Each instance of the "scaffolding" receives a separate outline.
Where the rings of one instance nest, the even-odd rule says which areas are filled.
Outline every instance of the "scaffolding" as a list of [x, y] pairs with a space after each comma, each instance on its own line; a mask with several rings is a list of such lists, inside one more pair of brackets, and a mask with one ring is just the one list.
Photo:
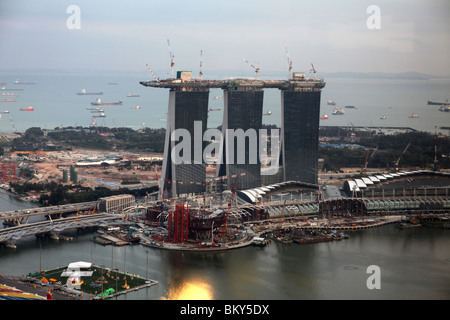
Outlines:
[[0, 163], [0, 170], [1, 172], [0, 183], [4, 184], [13, 181], [11, 182], [15, 182], [17, 181], [16, 170], [16, 166], [14, 165], [9, 165], [4, 163]]
[[189, 210], [187, 205], [181, 204], [177, 204], [175, 211], [169, 212], [168, 221], [168, 237], [170, 242], [175, 243], [188, 243], [189, 221]]

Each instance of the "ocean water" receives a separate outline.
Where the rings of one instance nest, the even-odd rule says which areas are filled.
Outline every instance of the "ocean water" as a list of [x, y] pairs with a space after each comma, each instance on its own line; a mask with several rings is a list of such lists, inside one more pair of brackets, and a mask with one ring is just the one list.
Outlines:
[[[0, 101], [5, 98], [16, 99], [16, 102], [0, 102], [0, 111], [8, 110], [10, 114], [2, 114], [0, 121], [0, 132], [24, 131], [31, 127], [40, 127], [44, 129], [53, 129], [57, 127], [78, 126], [88, 127], [94, 120], [100, 126], [138, 128], [142, 127], [159, 128], [166, 126], [166, 121], [169, 93], [168, 89], [161, 89], [144, 87], [138, 82], [152, 79], [148, 72], [136, 72], [128, 74], [109, 72], [102, 73], [89, 71], [69, 72], [4, 72], [0, 74], [0, 83], [6, 83], [6, 89], [0, 92], [15, 92], [19, 97], [0, 97]], [[416, 130], [434, 132], [436, 127], [448, 126], [450, 122], [450, 113], [438, 111], [439, 106], [427, 106], [427, 100], [444, 101], [449, 98], [450, 79], [414, 80], [348, 79], [331, 77], [326, 80], [326, 85], [322, 92], [321, 107], [321, 115], [327, 114], [329, 119], [320, 121], [320, 125], [387, 126], [411, 127]], [[271, 110], [273, 115], [262, 117], [265, 124], [281, 125], [281, 101], [280, 90], [267, 88], [264, 92], [264, 112]], [[218, 127], [221, 123], [223, 114], [223, 100], [215, 100], [215, 96], [223, 96], [221, 89], [211, 89], [209, 107], [222, 109], [219, 111], [209, 111], [208, 128]], [[103, 106], [105, 118], [92, 118], [94, 113], [86, 109], [98, 98], [106, 102], [124, 101], [122, 106]], [[356, 109], [345, 108], [345, 115], [331, 115], [335, 106], [327, 105], [328, 100], [336, 101], [338, 108], [343, 108], [347, 105], [354, 105]], [[92, 92], [104, 91], [102, 96], [91, 95], [85, 96], [76, 95], [83, 89]], [[13, 84], [16, 79], [25, 82], [36, 82], [32, 85]], [[35, 107], [33, 112], [19, 111], [20, 107]], [[416, 113], [420, 118], [408, 118], [412, 113]], [[128, 93], [141, 95], [138, 97], [127, 97]], [[7, 91], [12, 88], [19, 88], [23, 91]], [[379, 118], [384, 115], [388, 118], [384, 120]], [[139, 105], [142, 109], [131, 109]], [[282, 75], [276, 79], [283, 79]]]

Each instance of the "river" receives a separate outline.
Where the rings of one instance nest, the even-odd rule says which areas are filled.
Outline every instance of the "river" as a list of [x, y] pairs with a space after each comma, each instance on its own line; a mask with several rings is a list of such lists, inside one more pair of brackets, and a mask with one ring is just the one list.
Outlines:
[[[215, 253], [197, 253], [166, 251], [137, 245], [124, 247], [103, 246], [90, 241], [94, 231], [66, 231], [75, 239], [71, 241], [40, 239], [30, 236], [16, 242], [16, 250], [0, 246], [0, 274], [20, 275], [44, 269], [52, 269], [77, 261], [87, 261], [152, 278], [158, 281], [158, 285], [120, 296], [118, 300], [201, 299], [230, 300], [304, 300], [362, 299], [367, 300], [390, 299], [426, 300], [433, 299], [450, 299], [450, 229], [414, 228], [401, 230], [392, 225], [348, 233], [351, 238], [339, 241], [304, 245], [272, 243], [265, 247], [250, 247]], [[31, 205], [0, 193], [0, 205], [2, 211], [23, 208]], [[379, 284], [379, 288], [368, 289], [367, 281]], [[378, 272], [368, 270], [369, 266], [379, 266]]]

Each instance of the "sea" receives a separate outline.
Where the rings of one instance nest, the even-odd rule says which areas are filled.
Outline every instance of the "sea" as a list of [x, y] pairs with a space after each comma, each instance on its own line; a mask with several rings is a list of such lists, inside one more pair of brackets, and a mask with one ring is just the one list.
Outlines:
[[[137, 245], [121, 247], [103, 246], [92, 242], [93, 231], [66, 231], [66, 235], [73, 236], [73, 241], [42, 239], [31, 236], [18, 240], [16, 250], [0, 246], [0, 274], [23, 275], [43, 269], [53, 269], [77, 261], [87, 261], [155, 279], [158, 285], [113, 298], [119, 300], [253, 300], [258, 301], [289, 300], [450, 300], [450, 230], [426, 228], [397, 229], [393, 224], [377, 228], [350, 232], [350, 238], [339, 241], [303, 245], [272, 242], [266, 247], [248, 247], [216, 253], [184, 252], [169, 251]], [[20, 88], [16, 102], [1, 103], [0, 108], [11, 112], [2, 114], [0, 121], [0, 132], [23, 131], [31, 127], [46, 129], [73, 126], [88, 126], [93, 120], [90, 112], [91, 102], [98, 98], [108, 102], [123, 100], [123, 106], [103, 106], [106, 117], [95, 119], [99, 123], [108, 127], [121, 126], [137, 129], [144, 126], [154, 128], [164, 127], [168, 101], [168, 90], [143, 87], [138, 83], [152, 78], [145, 74], [99, 74], [92, 72], [57, 73], [53, 72], [33, 73], [1, 73], [0, 83], [7, 83], [6, 88]], [[394, 80], [329, 78], [322, 94], [321, 113], [328, 114], [329, 120], [321, 120], [321, 125], [392, 126], [410, 127], [417, 130], [433, 132], [443, 126], [448, 126], [450, 114], [438, 110], [439, 106], [427, 106], [427, 100], [445, 101], [448, 97], [450, 81], [443, 79], [419, 80]], [[265, 90], [264, 111], [271, 110], [272, 116], [264, 116], [264, 123], [280, 125], [280, 92], [276, 90]], [[6, 193], [0, 193], [0, 211], [14, 210], [33, 207], [30, 203], [21, 201]], [[335, 116], [331, 114], [334, 107], [327, 104], [328, 100], [334, 100], [339, 108], [354, 104], [355, 109], [345, 109], [345, 115]], [[220, 90], [210, 90], [210, 107], [223, 108], [223, 101], [214, 97], [223, 95]], [[221, 124], [221, 111], [209, 111], [208, 127], [215, 127]], [[105, 92], [102, 96], [77, 96], [82, 89]], [[19, 85], [12, 84], [16, 80], [36, 83]], [[18, 111], [29, 106], [35, 107], [33, 112]], [[129, 99], [128, 93], [140, 95]], [[414, 112], [419, 118], [408, 118]], [[139, 105], [142, 109], [131, 109]], [[386, 120], [379, 119], [386, 114]]]
[[[132, 72], [128, 73], [108, 71], [22, 71], [1, 71], [0, 76], [1, 90], [0, 99], [17, 100], [13, 102], [0, 102], [0, 132], [22, 132], [31, 127], [38, 127], [49, 130], [80, 126], [89, 128], [94, 122], [96, 126], [119, 127], [128, 127], [136, 130], [143, 127], [156, 128], [166, 128], [166, 123], [169, 94], [168, 89], [151, 88], [143, 86], [138, 82], [154, 79], [148, 72]], [[444, 134], [448, 134], [447, 130], [439, 129], [450, 125], [450, 112], [441, 112], [437, 105], [427, 105], [428, 100], [443, 102], [450, 98], [450, 79], [407, 80], [403, 79], [364, 79], [340, 78], [333, 76], [325, 79], [326, 85], [321, 94], [321, 115], [328, 114], [328, 119], [319, 121], [321, 126], [372, 126], [403, 127], [434, 133], [436, 129]], [[263, 123], [281, 126], [281, 92], [277, 89], [265, 89], [264, 94], [263, 112], [271, 111], [271, 115], [263, 115]], [[208, 112], [208, 128], [215, 128], [221, 125], [223, 114], [223, 93], [221, 89], [211, 89], [209, 97], [209, 107], [221, 110]], [[99, 114], [87, 109], [99, 98], [104, 102], [112, 102], [123, 101], [122, 105], [101, 106], [106, 117], [93, 117]], [[205, 73], [204, 79], [224, 79], [234, 74], [213, 73], [209, 76]], [[103, 92], [103, 95], [77, 95], [83, 88], [88, 92]], [[343, 115], [331, 115], [335, 107], [346, 110]], [[270, 79], [286, 79], [285, 75], [274, 74]], [[4, 93], [15, 93], [17, 97], [1, 96]], [[35, 111], [19, 111], [31, 106]], [[329, 105], [327, 101], [334, 101], [337, 106]], [[413, 114], [417, 114], [418, 118], [409, 118]], [[139, 97], [127, 97], [128, 93]], [[356, 108], [344, 108], [352, 105]], [[14, 84], [17, 79], [20, 84]]]

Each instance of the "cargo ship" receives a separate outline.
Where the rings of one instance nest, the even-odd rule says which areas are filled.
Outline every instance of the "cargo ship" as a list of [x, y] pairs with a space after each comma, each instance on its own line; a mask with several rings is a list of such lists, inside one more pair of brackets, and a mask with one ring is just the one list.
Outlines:
[[0, 102], [16, 102], [16, 100], [14, 99], [2, 99], [4, 100], [0, 100]]
[[140, 97], [140, 95], [136, 94], [132, 94], [130, 93], [126, 96], [129, 97]]
[[92, 105], [122, 105], [122, 101], [114, 102], [102, 102], [101, 99], [97, 99], [95, 102], [91, 102]]
[[25, 108], [21, 107], [23, 108], [20, 108], [20, 111], [34, 111], [34, 108], [30, 106], [31, 107]]
[[267, 112], [262, 115], [265, 115], [270, 116], [272, 114], [271, 110], [268, 110]]
[[210, 106], [209, 111], [219, 111], [222, 109], [218, 108], [215, 108], [211, 107]]
[[413, 113], [413, 114], [408, 117], [410, 118], [418, 118], [419, 116], [417, 114]]
[[141, 109], [141, 107], [139, 106], [134, 106], [136, 107], [131, 107], [131, 109]]
[[329, 100], [327, 102], [328, 105], [335, 105], [337, 104], [333, 101]]
[[325, 114], [321, 117], [320, 118], [321, 120], [325, 120], [328, 119], [328, 115], [326, 114]]
[[77, 95], [103, 95], [103, 92], [88, 92], [84, 89], [82, 89], [81, 92], [78, 92]]
[[448, 100], [447, 98], [446, 102], [438, 102], [428, 101], [428, 103], [426, 104], [431, 105], [450, 105], [450, 102], [449, 104]]

